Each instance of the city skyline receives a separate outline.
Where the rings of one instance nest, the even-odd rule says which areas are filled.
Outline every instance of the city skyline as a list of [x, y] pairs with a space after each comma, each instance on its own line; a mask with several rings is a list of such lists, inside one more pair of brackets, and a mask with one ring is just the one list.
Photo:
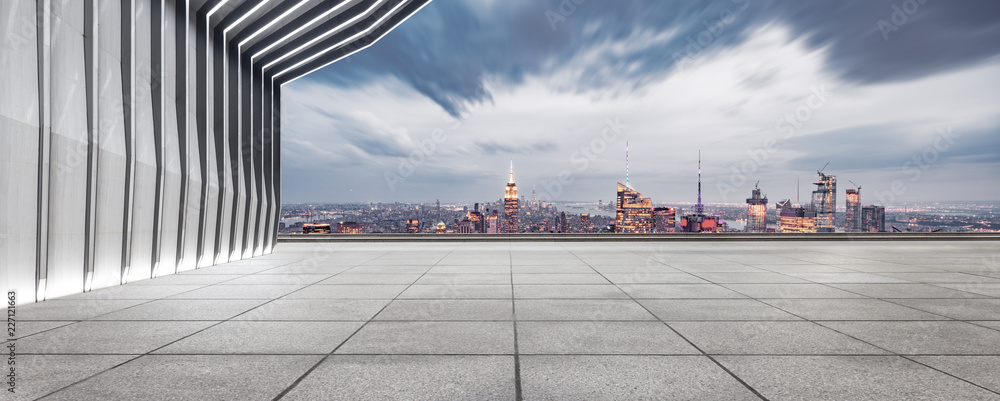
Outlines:
[[644, 195], [670, 202], [686, 201], [693, 191], [693, 149], [706, 149], [704, 202], [739, 203], [757, 180], [774, 196], [793, 193], [797, 178], [807, 180], [828, 161], [830, 170], [865, 186], [868, 194], [891, 193], [884, 205], [919, 201], [1000, 200], [1000, 187], [982, 184], [982, 176], [1000, 176], [1000, 97], [995, 95], [1000, 37], [997, 27], [975, 15], [995, 15], [996, 5], [986, 2], [924, 3], [896, 30], [882, 31], [876, 23], [893, 20], [893, 2], [884, 1], [805, 5], [742, 1], [585, 3], [557, 19], [561, 1], [435, 2], [370, 49], [283, 88], [289, 99], [283, 106], [283, 199], [293, 202], [428, 201], [439, 198], [475, 203], [511, 158], [518, 162], [521, 188], [536, 187], [540, 196], [574, 202], [608, 197], [607, 182], [621, 180], [620, 155], [626, 139], [633, 144], [631, 183], [644, 188]]

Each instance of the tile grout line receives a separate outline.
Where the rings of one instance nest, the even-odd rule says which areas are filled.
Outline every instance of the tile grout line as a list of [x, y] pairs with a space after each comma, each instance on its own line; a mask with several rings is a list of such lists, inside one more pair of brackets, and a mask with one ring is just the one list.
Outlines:
[[510, 266], [511, 305], [512, 313], [513, 334], [514, 348], [514, 359], [515, 401], [523, 401], [523, 393], [520, 366], [520, 356], [518, 340], [518, 335], [516, 311], [516, 301], [517, 297], [515, 295], [513, 266], [512, 245], [508, 241], [508, 254]]
[[[653, 317], [696, 350], [703, 356], [707, 358], [729, 375], [753, 394], [762, 400], [768, 401], [769, 399], [729, 369], [723, 365], [712, 356], [707, 353], [682, 334], [661, 319], [644, 305], [639, 302], [629, 294], [623, 290], [616, 284], [612, 283], [620, 291], [628, 295], [631, 300], [642, 308]], [[586, 264], [598, 274], [607, 279], [604, 275], [592, 267], [588, 263], [573, 252], [564, 247], [562, 247]]]
[[[418, 280], [441, 261], [438, 262], [431, 266], [415, 280], [410, 284], [394, 298], [385, 304], [379, 311], [374, 314], [351, 334], [337, 345], [334, 349], [321, 358], [318, 362], [308, 369], [288, 386], [272, 399], [272, 401], [279, 401], [297, 387], [300, 383], [333, 355], [371, 322], [390, 305], [404, 292], [408, 289]], [[440, 259], [443, 260], [455, 250], [453, 249]], [[374, 259], [378, 259], [389, 254], [389, 252]]]

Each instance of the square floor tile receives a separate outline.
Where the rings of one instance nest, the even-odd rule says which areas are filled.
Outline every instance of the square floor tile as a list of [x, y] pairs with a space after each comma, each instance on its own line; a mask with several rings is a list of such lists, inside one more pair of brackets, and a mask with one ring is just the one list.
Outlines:
[[824, 325], [851, 336], [899, 354], [971, 355], [990, 354], [1000, 354], [1000, 332], [966, 323], [954, 321], [896, 322], [887, 321], [873, 322], [854, 322], [835, 321], [821, 323]]
[[865, 298], [865, 296], [853, 293], [821, 284], [808, 283], [810, 284], [725, 284], [724, 287], [752, 298]]
[[90, 299], [85, 300], [67, 299], [54, 299], [32, 304], [18, 305], [16, 311], [18, 321], [39, 320], [83, 320], [133, 307], [148, 302], [144, 300]]
[[293, 389], [282, 400], [385, 399], [507, 400], [515, 399], [514, 359], [510, 356], [433, 356], [411, 355], [334, 355], [326, 360]]
[[629, 296], [614, 285], [608, 284], [553, 285], [546, 285], [526, 284], [524, 285], [515, 285], [513, 289], [515, 298], [524, 299], [625, 299]]
[[4, 390], [4, 395], [15, 400], [34, 400], [115, 366], [137, 356], [134, 355], [17, 355], [16, 364], [16, 393], [12, 394], [7, 391], [8, 387], [5, 379]]
[[709, 282], [694, 275], [687, 273], [652, 273], [631, 272], [627, 273], [605, 273], [604, 276], [613, 283], [618, 284], [710, 284]]
[[385, 322], [373, 321], [366, 325], [337, 351], [338, 354], [431, 354], [446, 355], [469, 354], [495, 354], [512, 355], [514, 351], [514, 331], [512, 322]]
[[925, 356], [921, 357], [913, 357], [914, 360], [976, 384], [996, 392], [1000, 392], [1000, 375], [995, 374], [1000, 371], [1000, 356]]
[[904, 283], [902, 284], [831, 284], [833, 287], [875, 298], [983, 298], [987, 296], [926, 284]]
[[696, 298], [746, 298], [743, 295], [716, 284], [622, 284], [621, 289], [631, 296], [637, 299], [673, 299]]
[[235, 320], [284, 321], [293, 321], [297, 320], [306, 321], [362, 321], [369, 320], [391, 301], [387, 300], [339, 300], [317, 299], [278, 299], [270, 302], [239, 316]]
[[392, 302], [374, 318], [378, 320], [473, 320], [480, 321], [503, 320], [512, 320], [513, 307], [511, 300], [473, 300], [464, 299], [460, 300], [396, 300]]
[[857, 400], [861, 399], [880, 400], [886, 399], [917, 400], [997, 399], [997, 395], [921, 365], [896, 356], [718, 356], [717, 360], [766, 397], [773, 400], [788, 399], [829, 400]]
[[654, 316], [636, 302], [631, 300], [515, 300], [515, 312], [517, 320], [657, 320]]
[[596, 273], [584, 274], [573, 273], [565, 274], [553, 274], [539, 273], [537, 274], [513, 274], [512, 280], [515, 285], [520, 284], [610, 284], [610, 282], [601, 275]]
[[72, 324], [34, 335], [19, 342], [17, 351], [21, 354], [143, 354], [201, 330], [216, 322], [195, 322], [189, 321], [167, 322], [115, 321], [86, 321]]
[[134, 307], [96, 317], [95, 320], [223, 320], [232, 318], [267, 302], [266, 300], [194, 300], [168, 299], [151, 301]]
[[209, 400], [236, 399], [248, 401], [259, 400], [271, 400], [319, 361], [322, 356], [222, 355], [147, 355], [73, 386], [63, 389], [47, 399], [58, 400], [147, 400], [164, 399], [167, 394], [171, 399], [186, 400]]
[[526, 355], [520, 358], [520, 374], [524, 399], [557, 400], [592, 400], [674, 399], [697, 400], [706, 399], [729, 400], [758, 400], [754, 394], [706, 357], [695, 356], [535, 356]]
[[331, 352], [359, 328], [363, 322], [271, 322], [249, 321], [228, 321], [217, 325], [174, 343], [157, 351], [158, 354], [327, 354]]
[[406, 285], [377, 285], [355, 284], [346, 284], [344, 285], [313, 285], [291, 293], [281, 298], [286, 299], [384, 299], [389, 300], [393, 299], [402, 293], [408, 286]]
[[894, 299], [893, 302], [921, 310], [955, 319], [964, 320], [1000, 320], [1000, 299]]
[[598, 321], [576, 322], [537, 322], [525, 321], [517, 324], [519, 354], [684, 354], [700, 354], [700, 352], [661, 322], [604, 322]]
[[409, 285], [416, 281], [420, 276], [420, 274], [357, 274], [343, 273], [319, 282], [318, 284], [402, 284]]
[[712, 354], [811, 354], [818, 355], [881, 354], [885, 352], [867, 344], [811, 322], [790, 321], [788, 322], [669, 322], [670, 326], [707, 353]]
[[399, 297], [401, 299], [510, 299], [512, 296], [512, 289], [509, 283], [505, 285], [467, 285], [463, 284], [443, 285], [413, 285], [406, 289]]
[[775, 307], [809, 320], [947, 320], [947, 318], [915, 309], [876, 299], [766, 299], [762, 301]]
[[693, 321], [756, 320], [800, 320], [799, 318], [759, 301], [750, 299], [691, 299], [643, 300], [638, 301], [660, 319], [666, 321]]
[[244, 299], [269, 300], [283, 296], [305, 287], [303, 284], [292, 285], [228, 285], [219, 284], [205, 287], [191, 291], [186, 292], [170, 297], [170, 299], [194, 299], [209, 300]]
[[414, 284], [419, 285], [511, 285], [511, 273], [501, 274], [463, 273], [428, 273], [419, 278]]

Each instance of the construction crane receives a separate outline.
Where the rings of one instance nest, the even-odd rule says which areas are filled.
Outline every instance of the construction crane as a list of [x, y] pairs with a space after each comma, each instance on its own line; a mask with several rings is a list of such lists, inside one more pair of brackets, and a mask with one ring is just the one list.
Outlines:
[[824, 171], [826, 167], [831, 163], [829, 162], [828, 162], [823, 166], [824, 167], [819, 170], [818, 171], [819, 174], [822, 174], [822, 171]]
[[851, 184], [855, 186], [860, 193], [861, 187], [861, 186], [857, 184], [850, 180], [848, 180]]

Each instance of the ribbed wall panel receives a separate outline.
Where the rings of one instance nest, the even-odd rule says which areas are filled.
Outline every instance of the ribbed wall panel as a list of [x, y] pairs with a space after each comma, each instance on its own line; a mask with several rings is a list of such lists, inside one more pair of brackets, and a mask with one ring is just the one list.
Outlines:
[[[376, 0], [382, 9], [396, 8], [398, 16], [370, 12], [375, 0], [288, 0], [12, 0], [0, 1], [0, 156], [0, 260], [0, 289], [17, 291], [19, 303], [33, 302], [270, 253], [274, 247], [280, 209], [280, 86], [372, 43], [430, 0]], [[354, 42], [329, 50], [331, 40], [319, 40], [300, 50], [299, 45], [316, 38], [343, 37], [345, 32], [365, 32]], [[341, 5], [341, 9], [307, 26], [315, 17]], [[309, 55], [320, 55], [305, 65], [294, 65]], [[304, 26], [293, 38], [285, 36]]]

